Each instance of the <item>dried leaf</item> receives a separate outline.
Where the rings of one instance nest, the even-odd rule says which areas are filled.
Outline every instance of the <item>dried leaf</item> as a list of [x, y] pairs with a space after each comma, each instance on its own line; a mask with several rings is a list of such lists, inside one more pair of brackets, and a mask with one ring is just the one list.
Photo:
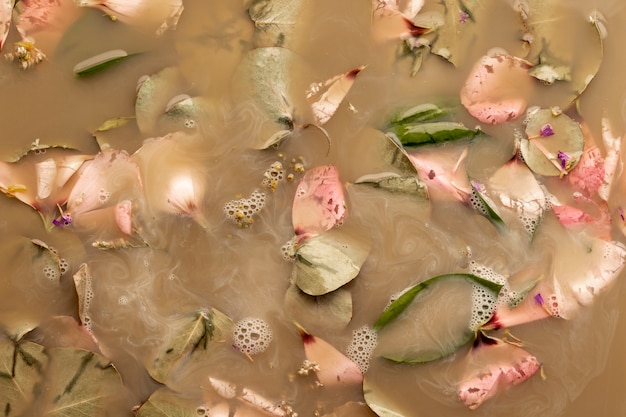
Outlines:
[[[527, 139], [522, 139], [520, 143], [520, 150], [526, 163], [532, 171], [540, 175], [551, 176], [565, 175], [576, 166], [582, 154], [584, 145], [584, 138], [580, 125], [565, 114], [559, 114], [555, 115], [552, 109], [540, 109], [531, 113], [526, 128]], [[552, 134], [547, 133], [548, 127]]]
[[161, 346], [153, 359], [147, 361], [146, 367], [151, 376], [157, 381], [165, 383], [171, 379], [175, 372], [191, 360], [193, 356], [204, 355], [209, 351], [211, 341], [222, 339], [226, 333], [230, 333], [230, 328], [233, 323], [227, 316], [214, 308], [208, 312], [200, 311], [192, 316], [182, 317], [172, 324], [173, 332], [169, 339]]
[[280, 47], [291, 48], [294, 43], [294, 35], [296, 23], [302, 23], [301, 14], [306, 2], [298, 0], [253, 0], [248, 8], [248, 12], [255, 26], [255, 30], [253, 42], [255, 48], [274, 47]]
[[309, 238], [296, 250], [296, 261], [293, 274], [293, 279], [296, 285], [304, 292], [313, 296], [323, 295], [335, 290], [349, 282], [357, 276], [362, 265], [365, 261], [370, 249], [369, 243], [365, 242], [346, 233], [342, 230], [332, 230], [320, 235]]
[[527, 106], [527, 102], [531, 95], [534, 88], [534, 82], [528, 73], [531, 63], [511, 55], [496, 55], [494, 56], [483, 56], [473, 67], [460, 92], [461, 102], [468, 112], [483, 123], [500, 124], [516, 119], [523, 114]]
[[48, 367], [48, 359], [43, 346], [27, 341], [18, 343], [6, 338], [0, 338], [0, 391], [2, 395], [3, 408], [11, 413], [10, 415], [25, 415], [33, 401], [37, 398], [38, 391]]
[[76, 273], [73, 275], [73, 279], [78, 299], [78, 312], [79, 318], [83, 326], [92, 334], [92, 323], [90, 313], [90, 309], [94, 296], [92, 284], [92, 278], [89, 265], [85, 263], [82, 263]]

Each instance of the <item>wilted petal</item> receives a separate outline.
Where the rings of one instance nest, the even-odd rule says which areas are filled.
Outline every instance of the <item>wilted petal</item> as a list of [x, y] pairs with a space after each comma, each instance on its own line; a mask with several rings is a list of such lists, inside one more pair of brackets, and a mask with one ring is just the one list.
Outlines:
[[446, 200], [451, 197], [460, 202], [468, 204], [471, 193], [471, 189], [465, 168], [465, 158], [467, 154], [467, 148], [459, 148], [448, 150], [441, 148], [434, 148], [426, 150], [414, 151], [408, 154], [411, 161], [418, 173], [419, 178], [427, 185], [429, 197], [435, 200]]
[[[336, 76], [322, 83], [312, 85], [307, 92], [307, 99], [309, 99], [314, 116], [318, 124], [323, 125], [334, 115], [344, 98], [348, 93], [353, 84], [357, 74], [366, 67], [360, 66], [341, 75]], [[321, 90], [328, 88], [316, 99], [315, 99]]]
[[182, 0], [77, 0], [77, 4], [82, 7], [93, 7], [101, 10], [115, 20], [119, 20], [125, 23], [150, 31], [155, 31], [158, 36], [170, 28], [175, 28], [182, 13], [183, 9], [183, 4]]
[[307, 360], [319, 367], [315, 372], [320, 382], [326, 386], [330, 386], [340, 384], [360, 384], [363, 380], [363, 376], [358, 366], [342, 353], [329, 343], [319, 338], [308, 333], [303, 328], [298, 329], [303, 341], [305, 353]]
[[476, 409], [485, 401], [511, 386], [519, 384], [534, 375], [540, 369], [540, 364], [534, 356], [517, 346], [495, 339], [490, 339], [480, 336], [474, 348], [468, 355], [466, 366], [466, 372], [458, 388], [458, 395], [462, 402], [472, 410]]
[[9, 32], [11, 23], [12, 13], [15, 1], [16, 0], [0, 0], [0, 51], [4, 45], [4, 44]]
[[621, 138], [614, 135], [608, 119], [606, 118], [602, 118], [602, 139], [606, 153], [604, 164], [604, 176], [602, 185], [598, 188], [598, 194], [603, 200], [607, 201], [609, 197], [611, 188], [615, 174], [619, 167], [621, 170], [622, 164], [620, 160]]
[[[424, 28], [416, 26], [411, 19], [401, 12], [396, 1], [372, 0], [372, 33], [375, 40], [379, 42], [398, 39], [404, 39], [413, 36], [420, 36], [430, 30], [430, 28]], [[414, 8], [408, 3], [406, 10], [413, 12], [420, 4], [416, 4]]]
[[22, 0], [18, 5], [17, 9], [16, 27], [23, 40], [30, 40], [36, 42], [38, 47], [46, 51], [52, 51], [56, 46], [68, 27], [72, 24], [79, 15], [81, 11], [76, 5], [74, 0]]
[[531, 64], [522, 59], [508, 55], [496, 55], [494, 56], [483, 56], [471, 71], [460, 92], [461, 102], [471, 115], [483, 123], [500, 124], [517, 118], [525, 112], [527, 101], [533, 91], [534, 83], [533, 79], [528, 73]]
[[309, 234], [319, 234], [343, 222], [346, 215], [346, 205], [343, 187], [340, 181], [337, 169], [332, 165], [313, 167], [305, 173], [297, 187], [292, 209], [292, 222], [296, 235]]
[[553, 317], [547, 305], [547, 301], [544, 295], [550, 294], [550, 290], [540, 282], [533, 291], [528, 294], [520, 304], [514, 307], [510, 307], [507, 303], [503, 302], [499, 303], [494, 314], [487, 324], [483, 326], [483, 329], [493, 329], [508, 328], [546, 318]]

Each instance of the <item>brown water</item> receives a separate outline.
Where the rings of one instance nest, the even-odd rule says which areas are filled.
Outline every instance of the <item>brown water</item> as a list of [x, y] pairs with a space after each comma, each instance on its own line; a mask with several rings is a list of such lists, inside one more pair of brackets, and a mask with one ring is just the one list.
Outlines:
[[[21, 71], [12, 63], [0, 62], [0, 159], [13, 161], [37, 139], [46, 144], [67, 146], [91, 155], [100, 149], [90, 133], [108, 118], [133, 115], [137, 80], [142, 74], [153, 74], [167, 66], [178, 65], [186, 80], [180, 92], [207, 97], [214, 105], [212, 115], [200, 121], [191, 145], [152, 155], [141, 169], [146, 201], [138, 207], [138, 226], [151, 247], [102, 251], [91, 243], [108, 238], [108, 227], [45, 229], [37, 212], [13, 198], [0, 198], [0, 265], [5, 272], [0, 282], [0, 324], [12, 332], [27, 322], [37, 324], [50, 315], [77, 315], [77, 301], [71, 277], [84, 262], [89, 265], [95, 297], [89, 311], [94, 334], [123, 377], [128, 395], [110, 408], [119, 415], [144, 401], [159, 385], [150, 379], [143, 366], [171, 331], [174, 316], [214, 307], [237, 321], [245, 317], [260, 317], [272, 326], [274, 337], [269, 349], [250, 360], [224, 343], [208, 361], [177, 376], [174, 387], [200, 404], [200, 389], [207, 386], [207, 375], [239, 383], [277, 401], [286, 400], [300, 416], [322, 415], [349, 401], [363, 401], [361, 387], [335, 388], [314, 386], [313, 379], [294, 375], [305, 357], [292, 314], [282, 306], [293, 265], [283, 260], [280, 247], [292, 237], [291, 206], [298, 177], [291, 160], [303, 160], [307, 168], [334, 163], [346, 183], [383, 165], [371, 144], [376, 136], [374, 129], [395, 107], [456, 96], [472, 63], [493, 47], [503, 47], [515, 54], [521, 50], [513, 27], [517, 19], [507, 1], [491, 2], [490, 16], [480, 28], [478, 41], [467, 46], [467, 63], [457, 69], [436, 56], [430, 56], [414, 79], [408, 76], [409, 64], [394, 64], [395, 45], [376, 45], [369, 40], [370, 3], [319, 1], [306, 7], [292, 49], [310, 63], [313, 80], [302, 74], [293, 74], [295, 82], [320, 81], [367, 63], [342, 106], [326, 126], [333, 143], [328, 155], [326, 140], [314, 129], [301, 130], [276, 150], [261, 151], [249, 149], [258, 139], [258, 113], [230, 100], [231, 77], [248, 46], [254, 29], [238, 3], [188, 0], [177, 30], [155, 41], [87, 9], [82, 16], [88, 23], [68, 34], [48, 61], [29, 71]], [[399, 410], [411, 416], [626, 416], [624, 345], [626, 341], [624, 284], [619, 282], [571, 321], [551, 319], [514, 328], [514, 333], [543, 364], [547, 380], [537, 376], [489, 401], [472, 413], [455, 398], [456, 364], [466, 351], [428, 365], [396, 366], [375, 358], [368, 374], [384, 394], [394, 398]], [[394, 293], [429, 277], [458, 270], [465, 246], [470, 244], [474, 258], [507, 276], [529, 264], [549, 271], [551, 255], [567, 256], [557, 245], [570, 245], [573, 254], [578, 242], [567, 238], [554, 218], [545, 219], [531, 247], [518, 235], [503, 239], [486, 219], [455, 202], [426, 202], [347, 184], [348, 218], [342, 227], [371, 242], [373, 248], [357, 279], [346, 286], [353, 296], [353, 316], [347, 327], [321, 322], [300, 312], [296, 319], [312, 333], [344, 351], [354, 330], [373, 323]], [[563, 2], [584, 15], [597, 8], [607, 19], [608, 36], [601, 70], [581, 98], [580, 111], [596, 137], [600, 137], [600, 118], [607, 115], [619, 136], [623, 135], [626, 80], [623, 76], [626, 8], [619, 0]], [[208, 232], [192, 220], [157, 211], [166, 178], [182, 167], [191, 168], [206, 182], [202, 210], [209, 224]], [[250, 228], [239, 228], [224, 216], [223, 204], [261, 189], [262, 174], [275, 161], [281, 161], [297, 180], [279, 184], [275, 193], [267, 193], [266, 204]], [[469, 152], [470, 169], [482, 174], [509, 159], [508, 129], [491, 129], [495, 139], [484, 139]], [[27, 240], [37, 238], [54, 247], [70, 265], [58, 284], [47, 280], [28, 259]], [[146, 52], [95, 75], [79, 79], [72, 74], [73, 64], [99, 51], [116, 48]], [[105, 136], [111, 147], [134, 153], [145, 138], [132, 126]], [[549, 105], [559, 94], [543, 86], [534, 97], [536, 104]], [[625, 203], [625, 185], [620, 185], [610, 207]], [[462, 111], [460, 118], [470, 126], [477, 123]], [[625, 240], [616, 227], [612, 238]], [[139, 199], [137, 189], [127, 194]], [[53, 334], [45, 342], [55, 344]]]

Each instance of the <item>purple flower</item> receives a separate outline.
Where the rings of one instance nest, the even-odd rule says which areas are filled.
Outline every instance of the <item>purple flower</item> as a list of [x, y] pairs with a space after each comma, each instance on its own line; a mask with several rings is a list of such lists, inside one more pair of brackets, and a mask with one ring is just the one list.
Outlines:
[[540, 128], [540, 134], [542, 137], [546, 137], [554, 135], [554, 131], [551, 125], [550, 124], [546, 124]]
[[467, 19], [470, 16], [467, 13], [462, 11], [460, 14], [459, 22], [464, 23], [465, 23]]
[[54, 219], [53, 222], [54, 225], [59, 227], [66, 226], [70, 225], [72, 223], [72, 219], [70, 215], [68, 214], [62, 213], [59, 219]]
[[563, 169], [565, 169], [567, 164], [567, 161], [571, 159], [570, 156], [565, 153], [561, 151], [559, 151], [557, 155], [557, 159], [560, 161], [562, 170]]
[[538, 293], [534, 296], [534, 300], [540, 305], [543, 306], [544, 304], [544, 300], [541, 294], [542, 293]]

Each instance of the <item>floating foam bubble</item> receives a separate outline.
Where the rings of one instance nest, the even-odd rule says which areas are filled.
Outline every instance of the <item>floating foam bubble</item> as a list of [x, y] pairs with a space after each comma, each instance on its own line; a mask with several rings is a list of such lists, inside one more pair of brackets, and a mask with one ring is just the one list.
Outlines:
[[482, 215], [484, 216], [488, 216], [488, 211], [485, 205], [479, 197], [476, 191], [473, 190], [470, 196], [470, 202], [473, 208]]
[[295, 260], [294, 239], [292, 238], [283, 245], [282, 244], [281, 251], [284, 260], [290, 262], [296, 261]]
[[274, 192], [279, 184], [279, 183], [283, 181], [285, 177], [285, 171], [281, 162], [276, 161], [265, 171], [264, 176], [262, 183], [263, 186], [270, 189], [271, 192]]
[[235, 222], [240, 227], [248, 227], [254, 222], [253, 217], [255, 215], [265, 206], [265, 194], [256, 190], [247, 198], [242, 198], [237, 200], [233, 200], [226, 203], [223, 209], [227, 218]]
[[106, 190], [101, 188], [99, 191], [98, 200], [101, 204], [103, 204], [107, 203], [111, 196], [111, 192], [106, 191]]
[[45, 265], [43, 269], [44, 276], [51, 281], [57, 281], [59, 278], [59, 273], [58, 269], [52, 266], [48, 265]]
[[254, 355], [262, 352], [266, 350], [273, 338], [273, 333], [271, 328], [267, 322], [259, 318], [247, 317], [236, 323], [233, 332], [233, 344], [240, 351], [249, 355]]
[[121, 305], [127, 305], [128, 303], [128, 298], [125, 296], [120, 296], [118, 300], [118, 304]]
[[60, 259], [59, 260], [59, 267], [61, 276], [63, 276], [69, 269], [70, 268], [69, 263], [66, 259], [62, 258]]
[[498, 303], [498, 297], [482, 286], [478, 285], [472, 285], [472, 311], [470, 319], [470, 328], [473, 330], [477, 330], [486, 322], [491, 318], [495, 311]]
[[377, 333], [371, 328], [367, 326], [362, 326], [361, 328], [354, 330], [352, 339], [346, 350], [346, 353], [349, 359], [353, 361], [359, 368], [362, 373], [364, 373], [368, 370], [372, 354], [377, 344]]

